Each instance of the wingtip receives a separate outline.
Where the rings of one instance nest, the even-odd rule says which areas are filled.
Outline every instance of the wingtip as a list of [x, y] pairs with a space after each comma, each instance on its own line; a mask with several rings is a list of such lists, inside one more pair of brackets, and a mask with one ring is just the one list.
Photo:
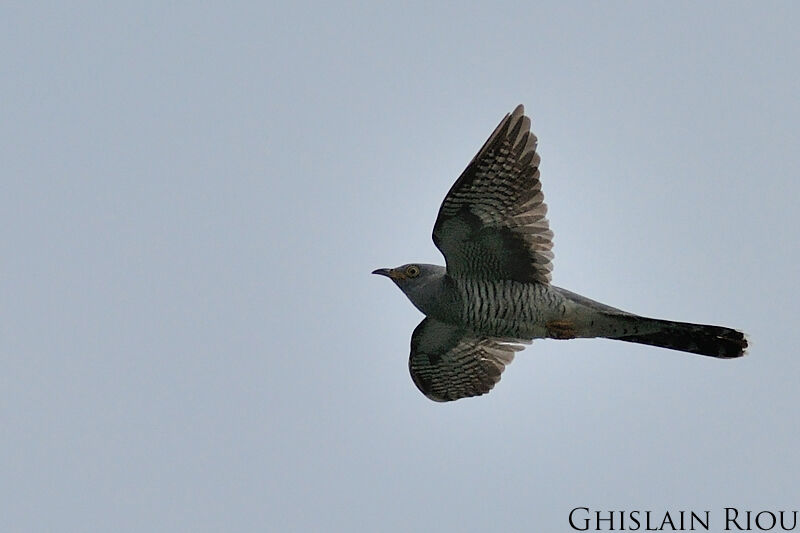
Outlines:
[[524, 105], [519, 104], [507, 118], [508, 127], [506, 131], [506, 135], [511, 142], [515, 150], [519, 150], [523, 154], [530, 152], [535, 152], [539, 140], [531, 130], [531, 120], [525, 113]]

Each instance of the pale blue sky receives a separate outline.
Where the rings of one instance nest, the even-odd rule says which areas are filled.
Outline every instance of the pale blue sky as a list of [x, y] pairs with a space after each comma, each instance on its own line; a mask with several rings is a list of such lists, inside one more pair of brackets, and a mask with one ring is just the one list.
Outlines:
[[[578, 505], [601, 509], [796, 509], [800, 498], [797, 415], [800, 362], [797, 346], [800, 166], [800, 10], [795, 3], [487, 3], [482, 7], [437, 4], [101, 3], [6, 4], [0, 10], [0, 245], [0, 480], [0, 531], [567, 531], [567, 512]], [[723, 361], [606, 340], [538, 341], [519, 355], [490, 396], [440, 405], [417, 392], [406, 370], [410, 336], [421, 316], [394, 286], [369, 271], [410, 261], [443, 262], [429, 236], [441, 198], [504, 114], [525, 103], [540, 141], [542, 182], [555, 235], [554, 283], [620, 308], [652, 316], [738, 327], [749, 333], [753, 348], [745, 360]]]

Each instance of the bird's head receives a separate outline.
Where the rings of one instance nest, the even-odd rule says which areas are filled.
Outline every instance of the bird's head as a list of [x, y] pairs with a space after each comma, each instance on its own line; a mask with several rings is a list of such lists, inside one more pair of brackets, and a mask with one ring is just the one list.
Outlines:
[[412, 263], [393, 268], [383, 268], [375, 270], [371, 273], [388, 277], [397, 285], [418, 308], [424, 312], [427, 307], [426, 303], [429, 298], [438, 293], [432, 290], [431, 284], [439, 285], [446, 274], [446, 267], [428, 264]]

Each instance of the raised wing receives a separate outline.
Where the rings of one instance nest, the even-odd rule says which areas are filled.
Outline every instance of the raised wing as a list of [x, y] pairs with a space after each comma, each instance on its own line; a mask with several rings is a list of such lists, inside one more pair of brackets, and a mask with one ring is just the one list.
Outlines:
[[426, 317], [417, 327], [412, 334], [409, 368], [414, 383], [427, 397], [435, 401], [445, 402], [484, 394], [490, 391], [499, 380], [505, 366], [511, 363], [515, 352], [524, 348], [513, 341], [476, 337], [465, 330]]
[[521, 105], [504, 118], [449, 191], [440, 208], [433, 232], [433, 241], [445, 256], [449, 275], [459, 277], [473, 277], [487, 279], [509, 279], [524, 282], [550, 283], [552, 267], [552, 234], [546, 216], [547, 210], [539, 179], [539, 156], [536, 152], [537, 138], [530, 130], [530, 119], [524, 115], [524, 109]]

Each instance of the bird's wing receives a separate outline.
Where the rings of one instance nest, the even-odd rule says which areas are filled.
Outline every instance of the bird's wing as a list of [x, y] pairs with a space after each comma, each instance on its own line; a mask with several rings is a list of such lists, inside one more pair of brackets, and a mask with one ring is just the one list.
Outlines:
[[524, 109], [521, 105], [504, 118], [449, 191], [440, 208], [433, 232], [433, 241], [446, 258], [448, 274], [457, 276], [550, 283], [552, 267], [552, 234], [546, 215], [547, 210], [539, 178], [540, 157], [536, 152], [537, 138], [530, 130], [530, 119], [524, 115]]
[[443, 402], [484, 394], [490, 391], [499, 380], [505, 366], [511, 363], [515, 352], [524, 348], [518, 342], [530, 342], [511, 339], [507, 340], [477, 337], [465, 330], [430, 318], [425, 318], [412, 333], [409, 369], [413, 380], [419, 390], [432, 400]]

